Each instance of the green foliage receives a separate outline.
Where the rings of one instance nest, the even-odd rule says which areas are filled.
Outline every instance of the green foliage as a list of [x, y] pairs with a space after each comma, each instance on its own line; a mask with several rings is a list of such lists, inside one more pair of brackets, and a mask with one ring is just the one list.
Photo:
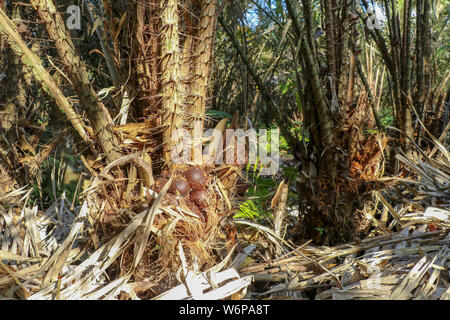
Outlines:
[[[298, 137], [298, 141], [302, 141], [304, 138], [307, 143], [309, 140], [308, 134], [307, 132], [303, 132], [303, 128], [301, 123], [299, 121], [295, 121], [294, 120], [293, 125], [290, 129], [290, 130], [293, 134], [293, 135]], [[289, 146], [285, 138], [286, 137], [280, 136], [280, 150], [289, 151]]]
[[[294, 76], [294, 74], [293, 74], [285, 81], [280, 83], [279, 86], [281, 95], [284, 95], [288, 94], [289, 95], [293, 93], [294, 96], [298, 107], [300, 112], [302, 108], [300, 99], [300, 95], [297, 89], [296, 80]], [[300, 68], [299, 71], [297, 72], [300, 72]]]
[[266, 178], [262, 177], [256, 177], [255, 182], [255, 186], [250, 188], [247, 193], [248, 199], [240, 205], [239, 209], [234, 218], [246, 219], [257, 220], [263, 219], [269, 215], [268, 210], [264, 209], [266, 203], [271, 197], [276, 186], [275, 182], [271, 179]]
[[280, 146], [279, 144], [280, 150], [289, 151], [289, 146], [285, 138], [283, 137], [285, 136], [280, 136]]
[[298, 171], [296, 168], [289, 166], [286, 166], [282, 167], [282, 170], [284, 178], [288, 179], [293, 181], [294, 180], [296, 179], [298, 175]]
[[372, 135], [370, 134], [375, 134], [379, 131], [376, 129], [366, 129], [365, 131], [366, 133]]
[[206, 111], [206, 116], [207, 116], [218, 119], [222, 119], [227, 118], [232, 119], [233, 117], [228, 113], [227, 112], [210, 109]]
[[325, 228], [324, 228], [317, 227], [313, 229], [317, 230], [320, 234], [321, 237], [324, 233], [325, 231]]
[[258, 220], [263, 214], [263, 210], [260, 202], [255, 202], [251, 200], [247, 200], [241, 204], [238, 212], [234, 217], [234, 218], [241, 219], [245, 219]]
[[393, 115], [392, 108], [388, 107], [390, 108], [387, 108], [383, 109], [380, 115], [381, 119], [380, 119], [383, 126], [392, 126], [394, 121], [394, 117]]
[[295, 91], [295, 85], [296, 87], [295, 81], [291, 80], [292, 79], [287, 79], [287, 81], [280, 83], [280, 88], [282, 96], [283, 95], [287, 94], [289, 92]]
[[[255, 185], [247, 191], [247, 200], [240, 205], [239, 209], [234, 218], [243, 219], [260, 220], [272, 217], [272, 213], [267, 207], [268, 202], [272, 199], [279, 183], [270, 178], [261, 177], [255, 176]], [[287, 167], [282, 167], [282, 178], [294, 181], [298, 175], [298, 170], [292, 167]], [[297, 195], [289, 191], [288, 198], [295, 201], [297, 199]]]

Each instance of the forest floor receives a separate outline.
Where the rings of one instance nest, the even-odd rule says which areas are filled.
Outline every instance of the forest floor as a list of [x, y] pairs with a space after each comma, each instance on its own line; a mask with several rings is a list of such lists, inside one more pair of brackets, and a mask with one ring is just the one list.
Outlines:
[[[296, 245], [286, 236], [299, 213], [294, 201], [289, 195], [285, 198], [281, 229], [274, 226], [273, 215], [263, 214], [271, 208], [257, 201], [258, 195], [265, 195], [267, 204], [275, 197], [278, 181], [261, 183], [261, 189], [250, 188], [246, 202], [252, 201], [253, 205], [242, 206], [234, 221], [237, 231], [238, 245], [233, 247], [223, 261], [201, 273], [197, 266], [188, 264], [184, 257], [183, 248], [179, 247], [185, 281], [161, 293], [154, 280], [134, 281], [130, 273], [110, 281], [106, 272], [127, 245], [130, 236], [142, 222], [146, 215], [140, 215], [119, 235], [107, 243], [95, 245], [95, 250], [86, 245], [93, 234], [87, 226], [90, 222], [86, 203], [74, 208], [64, 194], [44, 212], [28, 205], [30, 190], [16, 190], [0, 200], [4, 203], [9, 199], [19, 199], [20, 206], [0, 208], [1, 243], [0, 258], [0, 299], [141, 299], [146, 296], [155, 299], [250, 299], [254, 300], [373, 299], [407, 299], [450, 300], [449, 270], [450, 242], [450, 163], [445, 156], [424, 162], [401, 159], [405, 167], [402, 176], [386, 178], [395, 182], [387, 189], [374, 193], [373, 200], [361, 212], [368, 222], [367, 236], [354, 242], [330, 247], [313, 245], [309, 241]], [[293, 163], [285, 160], [284, 173], [295, 168]], [[51, 278], [56, 276], [60, 279], [52, 284]], [[251, 212], [262, 215], [252, 219]], [[17, 255], [19, 246], [22, 253]], [[49, 270], [45, 275], [41, 270]]]
[[[388, 300], [424, 299], [429, 300], [450, 299], [449, 268], [450, 246], [450, 202], [448, 161], [441, 159], [437, 163], [430, 159], [428, 163], [410, 161], [406, 158], [400, 158], [405, 165], [404, 173], [390, 179], [394, 182], [388, 189], [374, 192], [372, 200], [360, 211], [359, 228], [365, 229], [364, 238], [351, 243], [329, 247], [325, 246], [315, 246], [307, 242], [299, 246], [293, 246], [286, 241], [289, 237], [277, 234], [273, 229], [259, 228], [245, 222], [238, 233], [247, 246], [239, 259], [241, 265], [237, 268], [242, 276], [253, 276], [254, 284], [250, 287], [246, 297], [253, 299], [299, 300], [322, 299], [344, 300], [351, 299], [379, 299]], [[299, 215], [298, 205], [286, 205], [286, 221], [296, 221]], [[293, 163], [291, 159], [286, 167], [292, 169]]]

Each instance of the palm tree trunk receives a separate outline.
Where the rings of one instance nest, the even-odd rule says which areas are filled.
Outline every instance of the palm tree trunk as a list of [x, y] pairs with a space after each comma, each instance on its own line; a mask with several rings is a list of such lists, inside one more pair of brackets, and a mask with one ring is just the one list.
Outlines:
[[56, 49], [68, 72], [69, 77], [91, 124], [97, 139], [109, 162], [113, 161], [120, 157], [120, 153], [115, 150], [118, 144], [118, 142], [111, 128], [112, 124], [112, 119], [104, 105], [98, 98], [96, 93], [89, 80], [87, 71], [85, 66], [77, 54], [69, 33], [65, 26], [64, 21], [51, 0], [31, 0], [32, 5], [37, 11], [40, 17], [44, 22], [50, 38], [54, 41]]
[[166, 164], [171, 165], [171, 154], [172, 150], [175, 145], [172, 139], [172, 135], [175, 134], [177, 129], [181, 128], [183, 123], [184, 109], [182, 96], [180, 90], [180, 76], [179, 72], [180, 68], [179, 30], [178, 27], [179, 23], [178, 4], [178, 0], [161, 0], [160, 5], [163, 10], [161, 16], [162, 25], [161, 42], [161, 55], [162, 59], [161, 68], [161, 92], [163, 115], [162, 125], [165, 127], [163, 136], [164, 144], [164, 157]]

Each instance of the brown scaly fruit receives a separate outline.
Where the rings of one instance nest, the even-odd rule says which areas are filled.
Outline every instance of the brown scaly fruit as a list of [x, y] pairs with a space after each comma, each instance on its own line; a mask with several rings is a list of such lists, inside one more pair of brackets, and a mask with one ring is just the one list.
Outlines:
[[191, 211], [193, 213], [202, 219], [202, 221], [205, 221], [205, 217], [201, 210], [198, 207], [198, 206], [192, 203], [190, 203], [189, 208]]
[[192, 191], [190, 194], [190, 200], [196, 204], [200, 209], [203, 209], [208, 206], [206, 192], [202, 190], [195, 190], [197, 191]]
[[185, 175], [186, 179], [190, 186], [194, 191], [199, 190], [201, 190], [205, 188], [207, 181], [207, 177], [206, 175], [200, 168], [196, 167], [191, 167], [185, 171]]
[[183, 196], [189, 193], [190, 189], [189, 185], [184, 179], [180, 178], [175, 178], [172, 183], [168, 191], [174, 194], [179, 194]]

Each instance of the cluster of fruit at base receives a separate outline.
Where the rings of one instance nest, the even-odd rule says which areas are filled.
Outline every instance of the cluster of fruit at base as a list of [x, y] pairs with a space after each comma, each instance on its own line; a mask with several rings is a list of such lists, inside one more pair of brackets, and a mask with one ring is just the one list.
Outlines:
[[[176, 173], [168, 192], [174, 195], [183, 197], [186, 204], [193, 213], [201, 217], [205, 216], [204, 210], [208, 207], [208, 203], [206, 189], [208, 178], [207, 174], [199, 167], [190, 167], [182, 171]], [[171, 175], [171, 171], [165, 170], [161, 173], [161, 178], [156, 183], [158, 193], [168, 181]]]

